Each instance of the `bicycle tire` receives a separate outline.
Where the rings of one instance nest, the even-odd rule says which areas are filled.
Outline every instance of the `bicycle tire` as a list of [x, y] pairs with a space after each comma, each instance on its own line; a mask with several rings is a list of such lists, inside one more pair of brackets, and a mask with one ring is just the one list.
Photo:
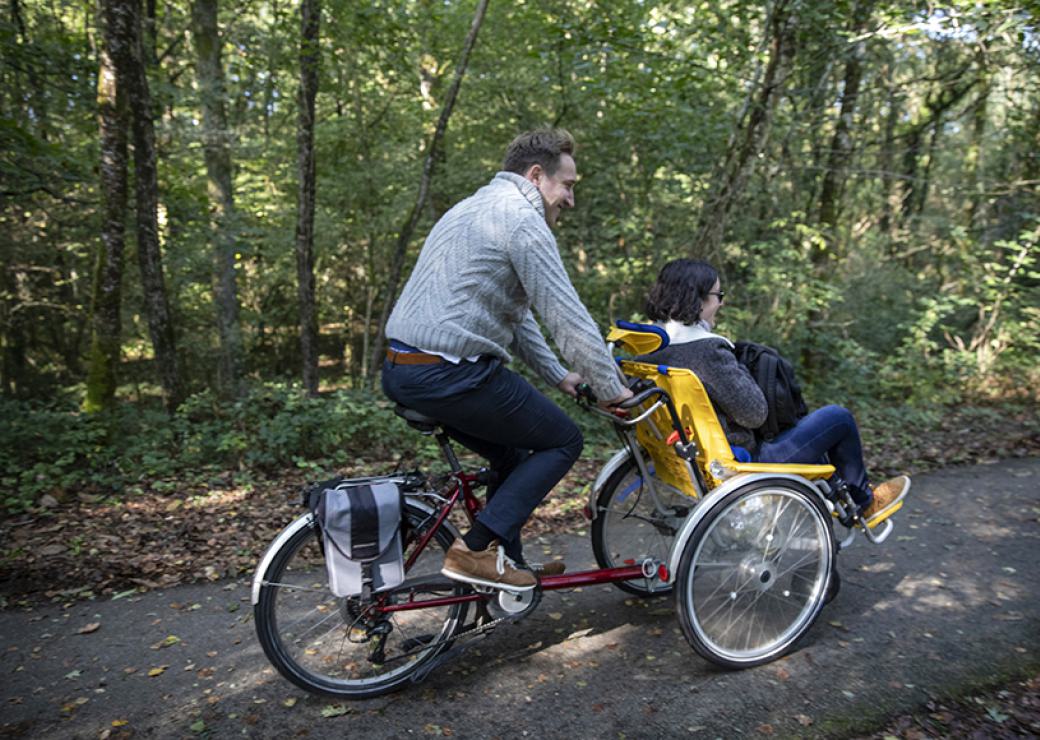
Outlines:
[[[383, 621], [392, 627], [385, 639], [385, 661], [372, 662], [373, 641], [356, 642], [363, 628], [358, 626], [362, 608], [357, 598], [335, 597], [328, 589], [326, 567], [312, 515], [308, 513], [293, 525], [300, 528], [275, 553], [260, 578], [260, 591], [254, 610], [257, 635], [267, 657], [284, 677], [307, 691], [340, 698], [355, 699], [369, 698], [397, 690], [412, 680], [414, 674], [451, 646], [451, 639], [464, 625], [467, 603], [399, 612]], [[440, 527], [405, 578], [439, 572], [444, 555], [454, 538], [446, 527]], [[405, 554], [432, 520], [430, 513], [406, 500], [403, 510], [403, 530]], [[406, 601], [412, 591], [394, 592], [394, 602]], [[451, 593], [460, 594], [470, 590], [462, 584], [456, 584]], [[429, 650], [421, 651], [423, 644], [431, 645]]]
[[[657, 487], [663, 507], [671, 509], [671, 517], [657, 512], [649, 490], [644, 486], [635, 461], [630, 457], [609, 476], [596, 500], [596, 508], [591, 530], [592, 547], [596, 561], [601, 568], [614, 568], [641, 562], [648, 557], [668, 563], [673, 542], [682, 521], [696, 503], [693, 499], [660, 485]], [[672, 591], [672, 585], [658, 583], [651, 589], [644, 578], [614, 583], [618, 588], [628, 593], [642, 597], [665, 595]]]
[[735, 670], [765, 664], [786, 654], [813, 625], [831, 592], [836, 553], [831, 520], [816, 495], [786, 482], [765, 480], [749, 484], [726, 495], [697, 525], [682, 551], [676, 582], [676, 605], [683, 634], [698, 654], [717, 665]]

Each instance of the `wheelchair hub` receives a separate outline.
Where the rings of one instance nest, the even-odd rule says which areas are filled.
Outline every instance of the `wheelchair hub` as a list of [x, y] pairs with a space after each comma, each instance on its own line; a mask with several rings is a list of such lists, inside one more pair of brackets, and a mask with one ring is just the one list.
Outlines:
[[777, 581], [776, 564], [767, 561], [763, 563], [758, 557], [752, 558], [748, 557], [741, 565], [741, 575], [748, 587], [763, 592], [770, 590]]

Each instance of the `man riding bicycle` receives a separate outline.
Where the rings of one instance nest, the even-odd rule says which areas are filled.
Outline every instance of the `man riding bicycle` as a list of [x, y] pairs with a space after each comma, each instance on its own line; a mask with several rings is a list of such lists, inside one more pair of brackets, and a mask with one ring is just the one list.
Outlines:
[[[577, 177], [573, 137], [563, 129], [541, 129], [518, 135], [508, 147], [502, 168], [487, 185], [449, 210], [432, 229], [386, 326], [390, 343], [382, 375], [383, 390], [390, 399], [440, 421], [453, 438], [488, 459], [498, 481], [472, 528], [449, 548], [442, 573], [468, 583], [525, 590], [535, 587], [538, 578], [523, 566], [520, 529], [536, 507], [575, 462], [583, 447], [582, 435], [572, 420], [555, 404], [506, 366], [514, 352], [545, 381], [573, 396], [579, 384], [587, 381], [604, 406], [616, 405], [632, 395], [622, 383], [598, 329], [567, 276], [552, 232], [562, 209], [575, 207], [573, 191]], [[542, 320], [571, 370], [562, 365], [544, 339], [534, 313]], [[500, 542], [501, 554], [491, 546]]]

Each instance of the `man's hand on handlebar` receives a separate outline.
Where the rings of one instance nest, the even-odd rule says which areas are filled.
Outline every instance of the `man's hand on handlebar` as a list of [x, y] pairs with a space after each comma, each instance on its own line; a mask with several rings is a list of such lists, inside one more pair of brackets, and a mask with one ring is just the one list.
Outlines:
[[584, 385], [584, 379], [580, 374], [573, 372], [568, 372], [566, 376], [559, 382], [557, 386], [560, 390], [577, 399], [579, 396], [579, 386]]
[[598, 404], [601, 408], [608, 410], [612, 410], [612, 408], [618, 406], [625, 401], [633, 397], [632, 391], [626, 388], [620, 395], [613, 399], [604, 401], [599, 401]]
[[613, 412], [618, 405], [633, 397], [633, 392], [626, 388], [620, 396], [606, 401], [601, 401], [596, 398], [588, 384], [583, 382], [577, 386], [575, 396], [579, 402], [598, 405], [601, 408]]

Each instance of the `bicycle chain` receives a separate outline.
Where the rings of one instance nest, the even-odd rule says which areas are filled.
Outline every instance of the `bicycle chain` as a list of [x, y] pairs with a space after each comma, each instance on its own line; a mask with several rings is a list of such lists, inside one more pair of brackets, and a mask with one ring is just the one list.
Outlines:
[[[540, 602], [540, 593], [525, 610], [514, 614], [508, 614], [484, 623], [436, 642], [427, 644], [388, 659], [387, 663], [402, 660], [417, 654], [422, 653], [446, 644], [463, 642], [467, 643], [477, 636], [490, 632], [503, 622], [517, 622], [524, 618], [534, 611]], [[427, 672], [421, 670], [417, 674], [424, 678]], [[487, 604], [482, 602], [481, 606], [487, 609]], [[437, 657], [443, 659], [448, 653]], [[495, 594], [485, 594], [494, 598]]]

